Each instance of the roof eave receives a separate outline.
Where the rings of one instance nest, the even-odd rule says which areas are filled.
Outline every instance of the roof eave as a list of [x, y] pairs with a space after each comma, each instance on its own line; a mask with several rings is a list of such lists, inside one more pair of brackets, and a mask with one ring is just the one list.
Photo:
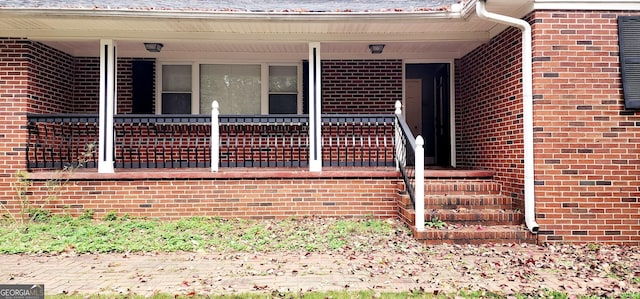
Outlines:
[[430, 19], [458, 19], [464, 17], [463, 11], [423, 11], [401, 12], [269, 12], [221, 11], [191, 11], [151, 10], [147, 11], [137, 10], [116, 10], [82, 9], [30, 9], [8, 8], [0, 8], [0, 15], [10, 16], [37, 17], [86, 17], [86, 16], [97, 17], [154, 18], [195, 19], [238, 20], [245, 21], [250, 20], [263, 21], [267, 20], [282, 21], [333, 21], [331, 20], [343, 21], [346, 19], [366, 20], [403, 19], [421, 20]]

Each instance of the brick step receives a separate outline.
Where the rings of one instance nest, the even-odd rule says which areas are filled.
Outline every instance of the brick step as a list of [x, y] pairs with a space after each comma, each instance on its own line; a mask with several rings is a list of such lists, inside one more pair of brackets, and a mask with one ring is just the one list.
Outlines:
[[415, 226], [415, 213], [409, 196], [406, 192], [403, 194], [398, 194], [396, 198], [397, 198], [398, 208], [398, 217], [405, 223], [410, 226]]
[[[462, 195], [500, 194], [501, 194], [502, 187], [500, 183], [495, 182], [490, 179], [458, 180], [439, 180], [425, 179], [425, 195], [453, 195], [457, 194]], [[396, 189], [400, 192], [406, 192], [405, 190], [404, 182], [400, 180], [397, 183]]]
[[438, 217], [439, 220], [449, 224], [478, 225], [504, 225], [521, 224], [524, 218], [523, 214], [519, 211], [512, 210], [494, 209], [469, 210], [465, 209], [448, 210], [443, 209], [425, 211], [425, 220], [428, 221], [434, 217]]
[[528, 243], [533, 244], [537, 243], [537, 239], [535, 235], [530, 232], [522, 225], [503, 225], [501, 226], [465, 226], [452, 228], [438, 229], [427, 229], [421, 232], [417, 232], [413, 227], [412, 231], [416, 240], [427, 245], [448, 244], [478, 244], [497, 243], [501, 244], [512, 243]]
[[[455, 210], [444, 210], [425, 210], [425, 221], [430, 221], [436, 217], [442, 222], [448, 225], [482, 225], [486, 226], [497, 225], [517, 225], [523, 223], [524, 217], [523, 212], [512, 210], [486, 209], [480, 210], [467, 210], [463, 209]], [[415, 226], [415, 211], [412, 209], [405, 209], [400, 211], [400, 217], [411, 226]]]
[[453, 244], [517, 243], [530, 243], [535, 244], [537, 240], [536, 235], [531, 233], [522, 225], [524, 217], [523, 213], [512, 209], [512, 198], [501, 194], [501, 184], [489, 180], [425, 180], [425, 220], [430, 221], [434, 216], [446, 225], [440, 228], [427, 228], [422, 232], [417, 232], [415, 228], [415, 212], [409, 196], [402, 183], [398, 185], [397, 201], [398, 205], [398, 215], [411, 229], [417, 240], [428, 245], [448, 243]]
[[496, 195], [501, 194], [502, 187], [500, 183], [495, 182], [491, 180], [474, 180], [438, 181], [427, 180], [425, 183], [425, 195], [439, 195], [443, 196], [454, 195], [485, 195], [492, 194]]
[[465, 209], [472, 210], [485, 209], [508, 210], [512, 208], [512, 200], [510, 197], [496, 194], [491, 194], [487, 195], [450, 195], [446, 196], [432, 195], [425, 196], [425, 210], [440, 209], [450, 209], [448, 210]]
[[409, 194], [405, 191], [398, 193], [397, 198], [398, 205], [404, 208], [411, 209], [413, 209], [413, 205], [410, 198]]
[[[448, 209], [452, 210], [459, 209], [467, 209], [471, 210], [486, 209], [498, 209], [507, 210], [512, 208], [512, 200], [510, 197], [499, 195], [476, 195], [478, 196], [468, 195], [440, 196], [432, 196], [425, 196], [425, 210], [442, 209]], [[414, 209], [408, 193], [404, 192], [398, 194], [398, 205], [407, 209]]]

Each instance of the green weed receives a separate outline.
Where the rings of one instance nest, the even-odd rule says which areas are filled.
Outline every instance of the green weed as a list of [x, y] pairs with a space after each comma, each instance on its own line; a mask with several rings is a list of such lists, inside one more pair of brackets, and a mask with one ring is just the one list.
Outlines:
[[70, 180], [76, 170], [84, 167], [87, 162], [91, 159], [95, 150], [95, 144], [92, 143], [85, 146], [84, 150], [80, 153], [75, 163], [70, 163], [66, 165], [61, 169], [54, 172], [51, 178], [45, 181], [45, 193], [41, 196], [35, 196], [32, 187], [32, 182], [29, 172], [22, 170], [17, 171], [14, 175], [15, 180], [12, 184], [12, 186], [17, 198], [19, 206], [19, 221], [13, 214], [5, 202], [0, 202], [0, 208], [6, 212], [2, 215], [6, 219], [23, 224], [27, 221], [42, 222], [46, 220], [50, 217], [50, 212], [44, 208], [59, 196], [63, 186], [69, 183]]
[[369, 242], [357, 242], [357, 240], [384, 239], [395, 235], [391, 225], [384, 221], [372, 219], [360, 220], [326, 220], [326, 225], [318, 226], [304, 225], [300, 222], [306, 220], [262, 221], [232, 220], [202, 217], [186, 218], [175, 221], [166, 221], [143, 219], [118, 218], [115, 212], [109, 212], [99, 221], [93, 220], [93, 211], [86, 211], [79, 217], [49, 215], [38, 222], [31, 222], [19, 225], [12, 222], [0, 223], [0, 253], [56, 253], [71, 250], [81, 253], [162, 252], [187, 251], [257, 251], [261, 252], [282, 251], [319, 251], [336, 250], [347, 246], [357, 250], [366, 250]]
[[439, 229], [443, 228], [447, 226], [447, 224], [436, 216], [432, 216], [430, 220], [425, 222], [425, 226], [430, 228], [434, 228]]
[[95, 211], [92, 209], [86, 209], [79, 217], [79, 219], [86, 220], [92, 220], [95, 214]]
[[116, 211], [111, 210], [104, 215], [102, 219], [104, 221], [114, 221], [118, 219], [118, 216]]

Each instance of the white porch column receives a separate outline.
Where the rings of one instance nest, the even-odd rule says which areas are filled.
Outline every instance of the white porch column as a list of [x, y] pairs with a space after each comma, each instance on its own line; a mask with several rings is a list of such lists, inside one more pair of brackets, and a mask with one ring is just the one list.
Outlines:
[[117, 66], [116, 49], [114, 41], [109, 39], [100, 40], [100, 76], [99, 117], [98, 122], [99, 138], [98, 149], [99, 147], [98, 173], [114, 173], [114, 163], [113, 159], [114, 145], [114, 117], [116, 102], [116, 92], [117, 88], [116, 83], [117, 78], [116, 71]]
[[211, 172], [218, 172], [219, 168], [219, 150], [220, 152], [219, 143], [219, 103], [215, 99], [212, 103], [211, 126]]
[[312, 172], [322, 172], [322, 145], [321, 122], [321, 70], [320, 47], [320, 43], [309, 43], [309, 121], [309, 170]]
[[399, 121], [399, 117], [401, 117], [402, 113], [402, 105], [401, 103], [398, 99], [395, 103], [395, 109], [394, 113], [396, 117], [394, 121], [395, 125], [394, 127], [395, 139], [395, 151], [396, 155], [395, 160], [396, 170], [399, 171], [400, 169], [400, 161], [397, 156], [401, 151], [402, 147], [401, 140], [402, 135]]
[[420, 232], [425, 230], [425, 204], [424, 200], [425, 194], [424, 187], [424, 139], [419, 134], [416, 138], [415, 159], [415, 187], [414, 191], [415, 199], [415, 222], [416, 230]]

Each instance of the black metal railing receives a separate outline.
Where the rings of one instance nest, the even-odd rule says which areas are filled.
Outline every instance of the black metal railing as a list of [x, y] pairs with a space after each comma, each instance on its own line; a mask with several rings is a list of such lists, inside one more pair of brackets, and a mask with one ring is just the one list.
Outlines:
[[323, 166], [354, 167], [374, 167], [383, 166], [387, 167], [394, 166], [394, 121], [395, 117], [392, 115], [322, 115], [322, 122], [323, 152]]
[[404, 118], [397, 114], [395, 124], [395, 131], [397, 143], [396, 146], [396, 155], [397, 165], [402, 175], [403, 180], [413, 205], [415, 205], [416, 193], [415, 195], [416, 182], [415, 178], [416, 158], [415, 154], [416, 142], [411, 131]]
[[207, 115], [116, 115], [114, 119], [115, 142], [114, 140], [114, 160], [116, 168], [187, 168], [210, 167], [211, 159], [211, 116]]
[[[28, 137], [26, 150], [27, 168], [32, 169], [38, 168], [45, 169], [61, 169], [64, 167], [75, 163], [83, 157], [86, 161], [83, 166], [90, 168], [97, 167], [97, 154], [98, 134], [97, 115], [63, 115], [28, 115], [28, 121], [27, 125]], [[87, 153], [86, 148], [90, 145], [96, 145], [91, 152]]]
[[300, 115], [280, 115], [276, 116], [264, 115], [256, 115], [252, 116], [219, 116], [220, 134], [219, 138], [220, 150], [219, 166], [224, 167], [304, 167], [308, 165], [308, 153], [309, 149], [308, 136], [308, 116]]
[[[114, 119], [114, 162], [116, 168], [178, 168], [211, 167], [211, 115], [116, 115]], [[219, 166], [225, 167], [308, 167], [309, 142], [308, 137], [308, 115], [260, 115], [256, 116], [219, 116]], [[323, 160], [325, 166], [353, 167], [394, 166], [394, 116], [380, 115], [324, 115], [322, 119], [323, 145]], [[59, 169], [78, 160], [87, 145], [93, 144], [98, 151], [98, 117], [94, 115], [70, 115], [28, 115], [27, 168], [32, 169]], [[92, 153], [87, 159], [86, 167], [97, 167], [97, 153]]]

